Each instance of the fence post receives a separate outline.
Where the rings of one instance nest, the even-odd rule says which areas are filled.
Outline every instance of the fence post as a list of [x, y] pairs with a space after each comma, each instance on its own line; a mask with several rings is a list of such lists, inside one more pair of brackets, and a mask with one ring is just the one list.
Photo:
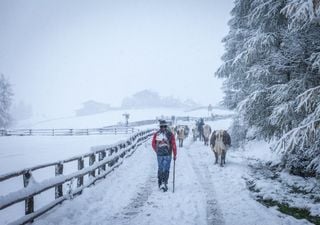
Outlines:
[[[55, 199], [56, 199], [62, 196], [63, 194], [63, 184], [61, 184], [56, 186], [55, 187]], [[60, 163], [56, 165], [55, 168], [55, 176], [58, 176], [63, 174], [63, 165], [64, 164]]]
[[87, 129], [87, 135], [89, 135], [89, 129]]
[[31, 137], [32, 133], [32, 129], [29, 129], [29, 134]]
[[[104, 150], [103, 152], [99, 152], [99, 161], [101, 161], [105, 158], [106, 154], [106, 153]], [[100, 167], [99, 166], [98, 174], [101, 174], [104, 170], [105, 172], [106, 165], [105, 164], [103, 165]]]
[[[112, 148], [110, 148], [108, 156], [110, 156], [114, 153], [117, 153], [118, 149], [118, 147], [116, 146]], [[114, 163], [114, 160], [110, 160], [112, 161], [108, 162], [108, 167], [112, 167]]]
[[52, 131], [52, 136], [55, 136], [55, 132], [53, 128]]
[[[78, 170], [80, 170], [84, 168], [84, 160], [81, 158], [79, 158], [78, 161]], [[78, 177], [77, 183], [77, 187], [81, 187], [83, 184], [83, 176], [79, 176], [81, 177]]]
[[[89, 158], [89, 166], [93, 165], [95, 161], [95, 154], [94, 153], [90, 155]], [[89, 175], [90, 176], [95, 177], [95, 170], [94, 170], [90, 172]]]
[[[25, 201], [25, 215], [27, 215], [34, 212], [34, 200], [33, 195], [32, 197], [28, 197]], [[23, 182], [25, 189], [29, 184], [30, 180], [32, 176], [32, 175], [30, 171], [28, 171], [23, 174]]]

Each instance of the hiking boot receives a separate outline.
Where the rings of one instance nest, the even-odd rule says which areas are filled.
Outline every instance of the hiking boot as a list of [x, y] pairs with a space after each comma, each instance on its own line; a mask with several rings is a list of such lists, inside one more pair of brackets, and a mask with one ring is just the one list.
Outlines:
[[164, 189], [163, 190], [164, 192], [168, 191], [168, 189], [167, 184], [164, 184]]
[[165, 184], [161, 184], [159, 188], [160, 188], [160, 191], [161, 189], [164, 193], [166, 190], [166, 185]]
[[167, 184], [163, 183], [165, 184], [161, 184], [160, 189], [160, 190], [164, 192], [168, 191], [168, 189]]

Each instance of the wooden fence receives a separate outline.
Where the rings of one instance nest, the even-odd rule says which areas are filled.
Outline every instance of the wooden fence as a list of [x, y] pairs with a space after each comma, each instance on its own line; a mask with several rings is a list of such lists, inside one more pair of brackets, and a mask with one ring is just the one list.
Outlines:
[[113, 134], [128, 134], [133, 133], [136, 131], [134, 127], [108, 127], [104, 128], [100, 128], [80, 129], [16, 129], [4, 130], [0, 130], [0, 135], [3, 136], [63, 136], [84, 135], [92, 135]]
[[[138, 147], [150, 138], [154, 131], [152, 129], [144, 131], [138, 132], [134, 134], [127, 140], [111, 146], [96, 146], [92, 152], [79, 156], [74, 157], [61, 161], [41, 165], [6, 174], [0, 176], [0, 183], [8, 180], [11, 178], [21, 177], [22, 175], [24, 188], [0, 197], [0, 211], [19, 202], [24, 201], [25, 203], [25, 216], [9, 224], [25, 224], [32, 221], [36, 218], [48, 211], [63, 201], [81, 193], [83, 189], [95, 183], [99, 179], [105, 178], [107, 175], [117, 167], [122, 164], [124, 158], [131, 156]], [[35, 185], [28, 185], [32, 179], [32, 172], [43, 168], [54, 167], [56, 176]], [[35, 211], [34, 208], [35, 203], [34, 198], [37, 195], [51, 188], [55, 188], [55, 200], [43, 207]], [[77, 161], [77, 171], [67, 175], [63, 175], [64, 164]], [[63, 184], [75, 180], [76, 180], [77, 184], [75, 189], [70, 193], [63, 193]], [[88, 157], [89, 164], [86, 168], [84, 165], [84, 159]], [[89, 176], [88, 182], [84, 184], [84, 178], [85, 174]]]
[[[133, 133], [137, 131], [135, 126], [140, 126], [154, 124], [158, 124], [158, 119], [153, 120], [146, 120], [131, 122], [129, 123], [130, 127], [121, 126], [117, 125], [99, 128], [81, 129], [12, 129], [6, 130], [4, 129], [0, 130], [0, 136], [62, 136], [85, 135], [94, 135], [117, 134], [128, 134]], [[231, 118], [233, 115], [214, 115], [210, 117], [201, 117], [206, 121], [213, 121], [215, 120]], [[196, 121], [200, 119], [200, 117], [194, 117], [186, 116], [182, 117], [178, 116], [174, 118], [178, 121]], [[165, 119], [169, 122], [173, 118], [169, 117], [160, 118]]]
[[201, 119], [201, 118], [205, 121], [213, 121], [225, 119], [231, 118], [234, 116], [231, 114], [227, 115], [215, 115], [208, 117], [199, 117], [183, 116], [185, 117], [179, 116], [175, 118], [178, 121], [197, 121]]

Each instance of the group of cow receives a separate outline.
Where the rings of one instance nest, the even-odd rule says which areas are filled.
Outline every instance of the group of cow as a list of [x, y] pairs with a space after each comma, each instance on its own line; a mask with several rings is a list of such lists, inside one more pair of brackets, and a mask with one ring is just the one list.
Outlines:
[[[205, 146], [209, 146], [209, 139], [210, 141], [210, 147], [214, 153], [215, 157], [215, 164], [217, 164], [220, 158], [220, 166], [224, 166], [225, 162], [226, 154], [227, 150], [231, 145], [231, 138], [229, 134], [226, 130], [215, 130], [212, 132], [210, 125], [206, 124], [202, 122], [197, 122], [195, 126], [191, 128], [193, 141], [197, 141], [199, 138], [199, 141], [203, 141]], [[186, 125], [178, 125], [172, 128], [172, 132], [176, 135], [179, 143], [179, 147], [183, 147], [183, 140], [188, 137], [189, 133], [189, 127]]]

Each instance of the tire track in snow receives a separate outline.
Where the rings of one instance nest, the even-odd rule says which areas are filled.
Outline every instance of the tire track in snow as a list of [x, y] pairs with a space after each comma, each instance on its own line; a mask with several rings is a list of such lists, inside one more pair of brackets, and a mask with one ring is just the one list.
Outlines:
[[[186, 145], [187, 151], [187, 155], [189, 158], [191, 162], [191, 164], [205, 193], [206, 193], [207, 205], [207, 224], [210, 225], [223, 225], [225, 224], [221, 210], [218, 205], [218, 203], [216, 199], [215, 198], [216, 194], [214, 190], [214, 186], [212, 182], [212, 178], [210, 174], [210, 172], [206, 164], [201, 163], [200, 166], [195, 161], [190, 152], [191, 150], [192, 152], [192, 147], [191, 147], [194, 142], [191, 142], [187, 147]], [[201, 151], [203, 149], [197, 149], [197, 151]]]
[[131, 224], [132, 219], [139, 215], [139, 213], [143, 212], [142, 208], [146, 203], [153, 191], [153, 187], [156, 182], [156, 178], [157, 179], [154, 175], [150, 173], [149, 177], [145, 183], [140, 185], [139, 190], [134, 198], [132, 198], [132, 199], [128, 205], [124, 207], [122, 211], [118, 213], [108, 221], [112, 221], [111, 224], [116, 224], [127, 225]]

